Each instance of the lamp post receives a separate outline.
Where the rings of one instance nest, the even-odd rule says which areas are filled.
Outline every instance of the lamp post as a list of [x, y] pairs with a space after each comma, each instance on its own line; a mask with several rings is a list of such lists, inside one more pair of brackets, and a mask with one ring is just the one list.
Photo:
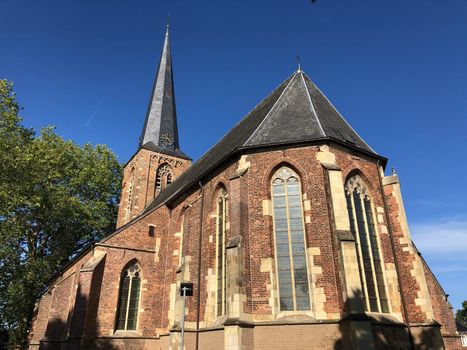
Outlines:
[[193, 294], [193, 283], [181, 283], [180, 288], [180, 293], [183, 298], [182, 321], [181, 319], [181, 345], [180, 350], [184, 350], [184, 337], [185, 319], [186, 301], [186, 297], [188, 296], [192, 296]]

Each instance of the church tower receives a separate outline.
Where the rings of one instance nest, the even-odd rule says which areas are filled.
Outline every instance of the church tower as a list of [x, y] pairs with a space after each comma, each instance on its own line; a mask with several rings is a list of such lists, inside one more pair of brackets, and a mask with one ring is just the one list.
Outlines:
[[169, 33], [169, 26], [167, 26], [162, 53], [157, 73], [154, 82], [143, 128], [139, 141], [138, 149], [132, 158], [127, 163], [124, 168], [123, 184], [117, 223], [117, 227], [122, 226], [140, 214], [153, 199], [191, 165], [191, 159], [180, 150], [179, 142], [172, 67]]

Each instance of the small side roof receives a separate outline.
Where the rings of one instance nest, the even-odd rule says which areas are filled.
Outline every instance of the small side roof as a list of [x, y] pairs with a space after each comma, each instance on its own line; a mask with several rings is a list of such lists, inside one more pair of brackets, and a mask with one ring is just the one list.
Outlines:
[[456, 319], [456, 327], [458, 332], [461, 333], [467, 333], [467, 326], [466, 326], [460, 322]]

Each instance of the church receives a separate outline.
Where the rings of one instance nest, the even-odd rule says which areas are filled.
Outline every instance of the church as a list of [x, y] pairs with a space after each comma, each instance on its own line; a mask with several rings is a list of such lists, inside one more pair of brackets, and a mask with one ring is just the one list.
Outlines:
[[[180, 148], [168, 27], [137, 151], [125, 166], [116, 231], [80, 252], [50, 280], [47, 290], [37, 302], [29, 338], [29, 349], [183, 349], [192, 350], [293, 349], [461, 349], [461, 344], [448, 297], [411, 239], [398, 177], [395, 173], [385, 175], [386, 160], [363, 140], [300, 67], [260, 102], [195, 163]], [[181, 283], [192, 287], [186, 299], [181, 294]]]

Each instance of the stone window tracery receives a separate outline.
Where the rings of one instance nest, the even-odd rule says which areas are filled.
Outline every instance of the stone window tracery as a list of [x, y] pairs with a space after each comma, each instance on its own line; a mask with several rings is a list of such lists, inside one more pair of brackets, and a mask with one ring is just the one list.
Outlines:
[[365, 185], [362, 179], [358, 174], [348, 179], [345, 186], [346, 199], [351, 231], [355, 238], [356, 242], [358, 263], [363, 295], [365, 302], [367, 311], [389, 313], [389, 305], [386, 292], [383, 272], [383, 268], [378, 237], [376, 230], [373, 206]]
[[225, 315], [226, 301], [226, 290], [225, 249], [226, 218], [227, 216], [227, 191], [222, 187], [217, 201], [216, 216], [216, 254], [217, 276], [217, 301], [216, 312], [217, 316]]
[[137, 262], [132, 262], [124, 269], [121, 275], [117, 313], [116, 330], [136, 330], [137, 326], [138, 312], [140, 295], [141, 279], [141, 272], [140, 267]]
[[159, 194], [165, 188], [172, 183], [173, 180], [172, 169], [166, 162], [158, 167], [157, 172], [156, 170], [155, 190], [154, 194], [155, 196]]
[[295, 311], [310, 310], [310, 300], [308, 272], [307, 263], [301, 189], [299, 177], [293, 170], [287, 167], [282, 167], [272, 176], [272, 190], [275, 246], [275, 250], [279, 291], [280, 311]]

